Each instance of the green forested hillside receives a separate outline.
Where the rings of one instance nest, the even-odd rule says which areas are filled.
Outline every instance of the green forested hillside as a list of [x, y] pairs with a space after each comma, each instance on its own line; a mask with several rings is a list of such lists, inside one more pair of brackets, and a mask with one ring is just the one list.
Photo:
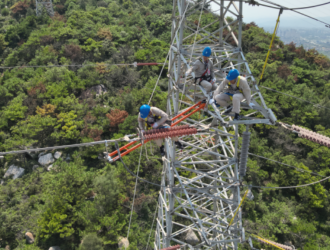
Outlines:
[[[46, 13], [36, 18], [34, 1], [4, 1], [0, 2], [0, 64], [5, 67], [22, 66], [13, 69], [0, 69], [0, 151], [6, 151], [118, 138], [135, 132], [138, 107], [148, 101], [162, 66], [143, 67], [117, 66], [112, 64], [140, 62], [164, 62], [169, 47], [172, 5], [172, 1], [144, 0], [140, 1], [122, 0], [53, 0], [55, 15], [52, 19]], [[104, 145], [61, 150], [63, 157], [55, 162], [52, 170], [48, 171], [39, 165], [37, 154], [15, 155], [6, 156], [0, 163], [0, 179], [4, 179], [4, 184], [0, 186], [0, 247], [8, 246], [12, 249], [47, 249], [51, 246], [60, 246], [62, 250], [79, 249], [117, 249], [118, 241], [127, 234], [135, 181], [120, 163], [110, 164], [97, 158], [105, 151]], [[247, 230], [268, 239], [283, 243], [290, 241], [299, 249], [327, 249], [330, 244], [329, 182], [299, 189], [277, 190], [265, 190], [253, 189], [255, 199], [245, 203], [243, 210], [244, 225]], [[293, 44], [285, 45], [276, 38], [261, 86], [266, 86], [326, 107], [330, 109], [330, 60], [313, 50], [307, 51]], [[253, 133], [250, 152], [327, 176], [329, 175], [330, 149], [308, 141], [279, 127], [259, 125], [252, 128]], [[261, 88], [265, 100], [280, 121], [305, 127], [330, 137], [329, 111], [281, 94]], [[252, 156], [249, 160], [246, 182], [256, 185], [288, 186], [309, 183], [321, 178]], [[144, 183], [138, 183], [129, 240], [131, 249], [145, 249], [157, 202], [158, 188]], [[259, 75], [269, 46], [271, 35], [252, 23], [243, 26], [243, 50], [255, 77]], [[154, 147], [151, 153], [148, 145], [148, 157], [142, 153], [140, 177], [159, 183], [161, 168], [161, 161]], [[151, 103], [165, 110], [167, 91], [166, 72], [164, 72]], [[23, 177], [15, 180], [3, 177], [6, 171], [12, 164], [26, 169]], [[134, 152], [123, 159], [132, 171], [137, 171], [138, 152]], [[23, 66], [44, 65], [86, 65], [98, 63], [98, 66], [39, 67], [33, 68]], [[28, 231], [35, 235], [34, 245], [26, 245], [24, 234]], [[97, 95], [92, 91], [85, 91], [102, 84], [107, 91]], [[206, 11], [201, 19], [204, 24], [210, 23], [215, 19]], [[256, 247], [266, 249], [272, 248], [254, 243]], [[246, 242], [239, 248], [248, 249]], [[216, 26], [210, 25], [209, 31], [215, 30]], [[189, 17], [193, 20], [198, 18], [197, 14]], [[115, 150], [112, 144], [107, 150]]]

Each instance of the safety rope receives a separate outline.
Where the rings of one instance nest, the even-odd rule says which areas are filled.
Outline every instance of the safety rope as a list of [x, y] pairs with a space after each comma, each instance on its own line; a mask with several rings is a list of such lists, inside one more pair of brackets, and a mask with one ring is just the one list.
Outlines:
[[153, 226], [156, 216], [158, 208], [158, 206], [156, 206], [156, 210], [155, 211], [153, 220], [149, 235], [147, 243], [146, 250], [148, 249], [148, 247], [150, 239], [151, 234], [153, 227]]
[[281, 13], [282, 15], [283, 9], [280, 9], [278, 17], [276, 23], [275, 28], [273, 33], [271, 42], [269, 46], [268, 52], [266, 58], [262, 71], [261, 75], [260, 76], [260, 80], [258, 81], [261, 81], [263, 76], [264, 72], [269, 56], [272, 46], [274, 40], [278, 25], [280, 18]]
[[[197, 36], [199, 32], [200, 22], [201, 22], [201, 18], [204, 8], [204, 7], [206, 0], [204, 0], [203, 3], [199, 17], [198, 24], [197, 23], [197, 28], [194, 39], [193, 45], [190, 56], [189, 61], [189, 65], [190, 65], [194, 49], [196, 41]], [[178, 110], [180, 110], [182, 101], [183, 99], [183, 95], [184, 97], [183, 93], [185, 93], [185, 89], [186, 85], [187, 77], [185, 77], [183, 90], [181, 97], [181, 101], [180, 101]], [[179, 75], [178, 77], [180, 77]], [[179, 65], [178, 66], [179, 68]]]
[[176, 35], [179, 30], [180, 25], [181, 26], [183, 19], [184, 21], [185, 14], [188, 8], [189, 4], [187, 4], [186, 8], [182, 16], [181, 15], [181, 19], [177, 28], [170, 44], [170, 47], [164, 63], [163, 64], [161, 71], [156, 82], [155, 86], [148, 102], [148, 104], [149, 106], [151, 101], [157, 86], [158, 86], [159, 81], [166, 64], [166, 63], [171, 51], [171, 48], [175, 40]]
[[[127, 237], [128, 240], [130, 229], [132, 216], [134, 208], [134, 204], [136, 192], [138, 177], [140, 165], [141, 157], [143, 149], [143, 147], [141, 147], [138, 166], [136, 177], [136, 180], [135, 185], [133, 198], [131, 211], [129, 223]], [[126, 250], [126, 247], [125, 248]]]
[[240, 208], [243, 203], [243, 202], [245, 199], [249, 191], [249, 189], [247, 190], [246, 191], [241, 201], [234, 214], [234, 215], [231, 220], [227, 227], [227, 231], [228, 229], [232, 224], [234, 220], [234, 219], [236, 216]]

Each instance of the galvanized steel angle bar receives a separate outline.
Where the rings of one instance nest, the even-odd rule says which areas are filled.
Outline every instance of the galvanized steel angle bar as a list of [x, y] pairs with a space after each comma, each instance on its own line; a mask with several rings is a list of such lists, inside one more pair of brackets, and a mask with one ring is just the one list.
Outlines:
[[[216, 146], [214, 147], [212, 147], [208, 149], [206, 149], [196, 146], [184, 141], [182, 141], [182, 143], [195, 148], [201, 150], [201, 151], [195, 154], [194, 155], [196, 156], [203, 153], [208, 152], [206, 153], [221, 157], [226, 158], [230, 158], [218, 153], [216, 153], [210, 150], [211, 149], [216, 148]], [[180, 160], [183, 161], [187, 159], [191, 157], [186, 157], [184, 160]]]
[[[218, 180], [218, 179], [209, 175], [207, 174], [209, 173], [199, 171], [197, 170], [187, 168], [180, 166], [181, 167], [176, 167], [182, 169], [186, 171], [191, 172], [198, 174], [200, 174], [199, 178], [196, 177], [192, 179], [188, 179], [192, 181], [185, 183], [183, 184], [188, 185], [192, 183], [201, 178], [206, 178], [222, 183], [226, 183], [226, 182]], [[224, 177], [223, 178], [231, 179], [233, 178]], [[206, 184], [204, 183], [203, 183], [204, 185]], [[182, 178], [184, 178], [183, 176]]]
[[[201, 220], [200, 220], [198, 215], [194, 209], [194, 207], [190, 200], [190, 198], [186, 190], [184, 188], [184, 192], [190, 205], [193, 210], [194, 215], [196, 218], [200, 227], [200, 232], [204, 238], [205, 242], [206, 240], [207, 245], [209, 245], [209, 242], [204, 232], [203, 227], [201, 223]], [[176, 168], [174, 168], [174, 172], [175, 172], [177, 176], [179, 175], [177, 171], [176, 172]], [[181, 185], [182, 188], [183, 185], [180, 179], [178, 179]]]

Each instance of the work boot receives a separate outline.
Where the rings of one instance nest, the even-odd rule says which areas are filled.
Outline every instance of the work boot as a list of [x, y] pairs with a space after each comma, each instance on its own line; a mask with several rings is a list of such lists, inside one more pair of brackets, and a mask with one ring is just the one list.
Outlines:
[[235, 121], [241, 120], [240, 119], [240, 117], [238, 113], [235, 113], [234, 120]]
[[224, 110], [226, 111], [222, 114], [227, 115], [232, 111], [232, 106], [230, 106], [226, 109], [228, 110]]
[[177, 141], [175, 141], [175, 143], [178, 149], [182, 150], [184, 148], [181, 142]]
[[165, 156], [165, 151], [164, 146], [163, 144], [160, 148], [160, 153], [162, 157]]

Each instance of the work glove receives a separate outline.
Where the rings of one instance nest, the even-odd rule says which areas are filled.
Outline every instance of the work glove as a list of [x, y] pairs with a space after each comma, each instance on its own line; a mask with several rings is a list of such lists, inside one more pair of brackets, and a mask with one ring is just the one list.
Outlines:
[[216, 78], [213, 78], [211, 81], [212, 86], [216, 81]]
[[152, 126], [153, 128], [157, 128], [159, 126], [157, 122], [155, 122]]
[[215, 102], [214, 99], [210, 99], [209, 102], [210, 106], [211, 105]]
[[249, 105], [251, 109], [252, 108], [256, 105], [255, 104], [251, 102]]

